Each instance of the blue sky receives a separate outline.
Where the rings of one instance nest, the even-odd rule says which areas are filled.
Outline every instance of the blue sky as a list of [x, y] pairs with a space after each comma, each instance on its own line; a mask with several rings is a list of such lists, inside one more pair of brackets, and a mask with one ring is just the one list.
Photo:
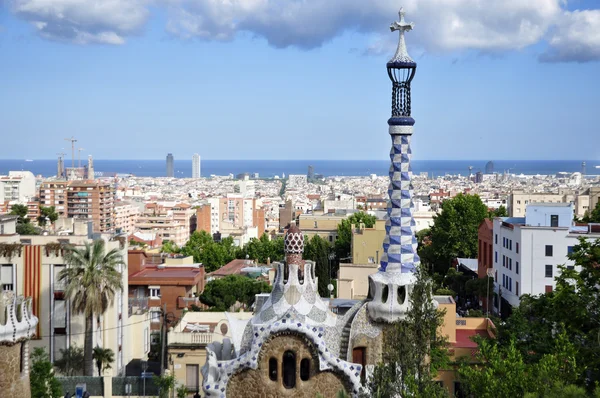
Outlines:
[[406, 0], [402, 3], [386, 0], [104, 0], [100, 6], [93, 0], [0, 0], [0, 130], [4, 145], [0, 145], [0, 158], [50, 159], [70, 144], [63, 139], [74, 135], [85, 153], [100, 159], [163, 159], [168, 151], [181, 160], [197, 152], [205, 159], [386, 159], [390, 146], [386, 121], [390, 113], [391, 88], [384, 65], [394, 52], [398, 34], [389, 33], [389, 24], [397, 18], [396, 9], [402, 4], [416, 29], [406, 35], [410, 54], [419, 63], [413, 85], [413, 115], [416, 120], [413, 148], [414, 159], [600, 159], [600, 9], [596, 1], [529, 0]]

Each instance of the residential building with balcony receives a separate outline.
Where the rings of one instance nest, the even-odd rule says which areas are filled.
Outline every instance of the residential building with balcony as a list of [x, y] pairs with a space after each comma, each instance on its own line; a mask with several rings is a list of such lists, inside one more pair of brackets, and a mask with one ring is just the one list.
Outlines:
[[[65, 295], [65, 284], [58, 279], [60, 272], [67, 267], [64, 257], [66, 246], [82, 247], [86, 243], [92, 243], [92, 237], [88, 232], [88, 220], [71, 219], [70, 234], [23, 236], [16, 234], [16, 218], [5, 217], [0, 220], [0, 225], [4, 225], [4, 234], [0, 234], [0, 285], [4, 291], [9, 291], [32, 298], [32, 312], [39, 320], [35, 337], [31, 340], [30, 347], [45, 347], [52, 362], [61, 358], [60, 350], [76, 345], [83, 348], [85, 324], [84, 316], [73, 312]], [[114, 376], [124, 374], [126, 365], [144, 351], [142, 341], [135, 335], [146, 326], [149, 335], [149, 322], [145, 322], [145, 316], [131, 318], [128, 313], [127, 290], [128, 292], [126, 241], [104, 234], [93, 237], [104, 241], [106, 250], [116, 249], [123, 257], [124, 262], [121, 266], [123, 291], [117, 292], [114, 300], [103, 315], [95, 318], [93, 322], [93, 345], [112, 349], [115, 354], [115, 361], [109, 373]]]
[[181, 317], [184, 311], [192, 305], [201, 305], [197, 296], [203, 291], [205, 280], [204, 268], [202, 264], [194, 263], [192, 257], [185, 257], [165, 258], [163, 263], [155, 264], [148, 254], [142, 250], [129, 250], [128, 255], [129, 266], [128, 271], [129, 299], [133, 306], [142, 307], [146, 305], [150, 313], [152, 333], [160, 330], [163, 320], [162, 316], [164, 311], [177, 319]]
[[138, 206], [125, 202], [115, 202], [114, 209], [114, 219], [115, 231], [118, 231], [120, 233], [131, 234], [135, 232], [135, 224], [141, 212]]
[[36, 188], [35, 190], [36, 183], [35, 176], [29, 171], [10, 171], [8, 176], [0, 176], [0, 202], [9, 202], [26, 203], [36, 196]]
[[223, 312], [187, 312], [179, 322], [169, 331], [167, 336], [168, 348], [169, 366], [178, 383], [186, 386], [189, 394], [200, 393], [203, 379], [200, 370], [206, 361], [207, 354], [205, 348], [209, 344], [213, 342], [223, 342], [224, 338], [232, 339], [231, 324], [249, 320], [253, 316], [253, 312], [237, 312], [233, 313]]
[[578, 238], [583, 237], [590, 240], [600, 238], [600, 225], [596, 224], [577, 226], [573, 224], [573, 203], [538, 203], [527, 205], [526, 217], [506, 217], [493, 219], [493, 266], [495, 282], [495, 291], [494, 308], [506, 316], [506, 305], [518, 306], [522, 295], [526, 294], [535, 295], [552, 291], [556, 288], [555, 278], [560, 272], [559, 265], [574, 267], [573, 262], [566, 257], [578, 243]]
[[70, 181], [67, 190], [67, 217], [79, 219], [87, 219], [93, 221], [93, 227], [94, 231], [104, 233], [114, 231], [114, 191], [113, 187], [110, 183], [98, 181]]

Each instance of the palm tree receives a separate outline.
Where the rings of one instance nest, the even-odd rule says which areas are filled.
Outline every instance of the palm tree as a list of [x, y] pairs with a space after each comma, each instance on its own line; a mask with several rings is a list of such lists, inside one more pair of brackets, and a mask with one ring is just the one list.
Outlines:
[[111, 368], [111, 364], [114, 362], [114, 352], [109, 348], [104, 348], [97, 346], [93, 348], [93, 358], [96, 362], [96, 366], [98, 370], [98, 375], [102, 377], [102, 371]]
[[84, 375], [92, 376], [94, 372], [93, 353], [93, 318], [103, 314], [113, 302], [116, 292], [123, 290], [122, 275], [118, 268], [120, 264], [124, 264], [123, 258], [117, 249], [113, 249], [106, 253], [104, 241], [100, 239], [92, 243], [86, 242], [84, 248], [69, 247], [64, 256], [67, 267], [60, 272], [58, 279], [66, 284], [65, 295], [71, 301], [73, 314], [83, 314], [85, 318], [84, 363]]

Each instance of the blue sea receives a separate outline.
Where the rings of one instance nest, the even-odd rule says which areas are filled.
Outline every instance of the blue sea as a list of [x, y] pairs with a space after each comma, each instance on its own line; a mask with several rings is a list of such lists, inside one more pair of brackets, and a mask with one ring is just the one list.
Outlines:
[[[294, 174], [307, 174], [308, 166], [313, 166], [315, 174], [327, 176], [367, 176], [371, 174], [387, 175], [390, 164], [389, 160], [201, 160], [201, 176], [206, 177], [213, 175], [223, 176], [231, 174], [236, 175], [242, 173], [258, 174], [262, 178]], [[518, 174], [555, 174], [559, 172], [582, 172], [582, 160], [493, 160], [494, 172], [501, 173], [506, 172]], [[161, 177], [166, 175], [166, 163], [165, 159], [157, 160], [108, 160], [94, 159], [94, 170], [101, 176], [113, 176], [117, 173], [122, 174], [131, 174], [137, 176]], [[414, 160], [412, 164], [414, 173], [427, 172], [431, 178], [446, 175], [469, 174], [469, 165], [473, 167], [472, 172], [484, 172], [488, 160]], [[8, 174], [8, 171], [27, 170], [37, 175], [48, 177], [56, 175], [57, 160], [0, 160], [0, 175]], [[192, 164], [191, 160], [175, 160], [174, 164], [176, 177], [185, 178], [191, 177]], [[587, 175], [600, 175], [600, 168], [594, 168], [600, 164], [600, 160], [586, 160]], [[65, 161], [67, 168], [71, 165], [70, 158]]]

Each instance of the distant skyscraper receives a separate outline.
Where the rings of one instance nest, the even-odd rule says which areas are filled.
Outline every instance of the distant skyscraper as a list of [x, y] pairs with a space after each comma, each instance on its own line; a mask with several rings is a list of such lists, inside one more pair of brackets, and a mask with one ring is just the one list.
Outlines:
[[166, 158], [166, 176], [171, 178], [174, 177], [174, 158], [172, 154], [170, 153], [169, 152]]
[[485, 174], [493, 174], [494, 172], [494, 163], [491, 161], [490, 161], [486, 164], [485, 169]]
[[586, 163], [587, 162], [583, 161], [581, 167], [582, 167], [582, 171], [581, 172], [582, 176], [585, 176], [586, 174]]
[[64, 161], [62, 156], [60, 155], [59, 154], [57, 169], [57, 178], [63, 178], [65, 173], [64, 170]]
[[192, 178], [200, 178], [201, 174], [201, 162], [200, 155], [196, 153], [195, 153], [192, 158]]
[[310, 180], [314, 179], [314, 167], [311, 165], [309, 165], [308, 168], [307, 178]]
[[90, 180], [94, 180], [95, 178], [94, 170], [93, 159], [91, 155], [89, 155], [88, 160], [88, 168], [87, 179]]

